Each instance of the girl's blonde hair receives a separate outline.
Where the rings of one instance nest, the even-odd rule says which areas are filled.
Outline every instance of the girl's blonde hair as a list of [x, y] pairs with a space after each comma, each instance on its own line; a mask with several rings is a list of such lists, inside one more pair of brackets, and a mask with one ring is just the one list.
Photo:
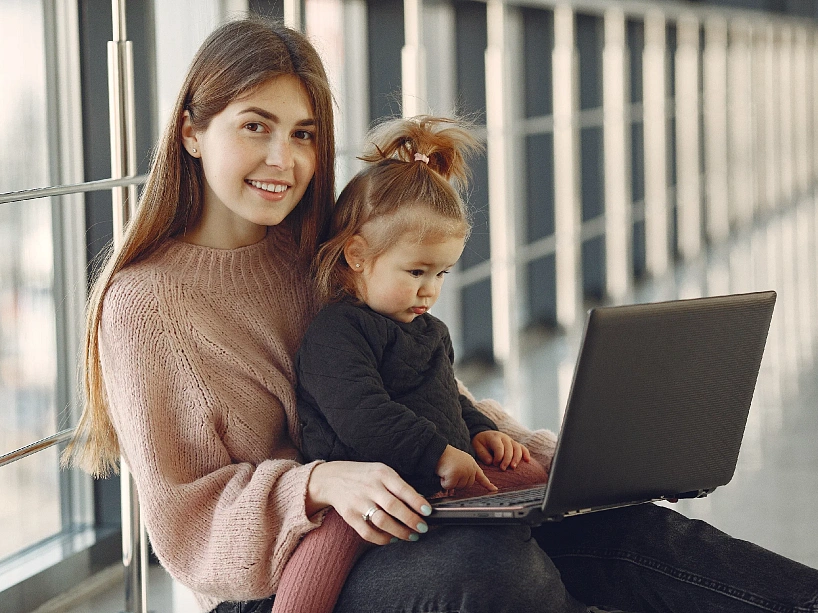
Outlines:
[[[339, 196], [330, 225], [330, 238], [321, 246], [314, 267], [318, 298], [323, 302], [333, 302], [355, 295], [355, 277], [344, 257], [344, 249], [351, 238], [362, 233], [366, 225], [367, 257], [374, 260], [402, 235], [412, 231], [419, 240], [431, 234], [468, 236], [470, 228], [469, 216], [461, 194], [465, 191], [469, 175], [467, 157], [482, 148], [466, 121], [425, 115], [411, 118], [392, 118], [378, 125], [367, 136], [367, 149], [360, 159], [369, 164], [354, 176]], [[451, 222], [440, 225], [440, 216]]]
[[248, 95], [262, 85], [279, 76], [294, 75], [300, 80], [310, 99], [316, 124], [315, 144], [317, 157], [315, 173], [301, 201], [284, 222], [292, 229], [303, 263], [309, 263], [325, 233], [334, 197], [334, 131], [332, 94], [320, 57], [305, 36], [278, 23], [259, 18], [249, 18], [226, 23], [210, 34], [194, 57], [165, 131], [154, 152], [151, 169], [135, 216], [128, 225], [122, 245], [112, 253], [96, 280], [89, 297], [84, 352], [84, 381], [85, 405], [74, 436], [62, 456], [63, 464], [72, 463], [99, 477], [118, 471], [119, 445], [108, 411], [101, 371], [98, 333], [104, 297], [114, 275], [127, 266], [150, 255], [170, 237], [184, 233], [186, 228], [193, 228], [201, 217], [204, 201], [204, 178], [200, 160], [187, 154], [180, 141], [184, 112], [188, 111], [194, 131], [205, 131], [213, 117], [235, 100]]

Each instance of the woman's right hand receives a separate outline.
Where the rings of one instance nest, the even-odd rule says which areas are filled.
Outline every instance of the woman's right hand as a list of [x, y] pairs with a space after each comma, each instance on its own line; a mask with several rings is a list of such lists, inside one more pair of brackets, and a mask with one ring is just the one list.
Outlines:
[[[319, 463], [312, 471], [307, 490], [306, 510], [308, 517], [326, 506], [332, 506], [351, 527], [365, 540], [380, 545], [387, 544], [394, 538], [405, 540], [417, 540], [417, 534], [426, 532], [429, 528], [421, 516], [431, 514], [431, 505], [392, 469], [381, 463], [339, 461]], [[379, 508], [366, 522], [363, 516], [373, 507]]]

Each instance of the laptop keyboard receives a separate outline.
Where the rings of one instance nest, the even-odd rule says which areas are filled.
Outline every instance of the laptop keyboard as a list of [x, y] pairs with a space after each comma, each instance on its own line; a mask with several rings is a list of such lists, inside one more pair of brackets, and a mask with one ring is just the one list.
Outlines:
[[493, 507], [516, 506], [531, 503], [539, 503], [543, 498], [545, 494], [545, 486], [529, 489], [499, 493], [436, 504], [435, 508], [486, 507]]

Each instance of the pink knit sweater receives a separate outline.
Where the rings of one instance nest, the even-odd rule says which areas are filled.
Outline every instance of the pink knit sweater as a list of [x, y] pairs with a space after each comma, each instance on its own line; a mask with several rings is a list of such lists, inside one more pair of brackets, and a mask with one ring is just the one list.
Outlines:
[[[152, 546], [167, 572], [195, 592], [203, 612], [222, 601], [261, 599], [276, 592], [285, 564], [303, 536], [320, 524], [323, 514], [310, 518], [305, 513], [306, 486], [315, 463], [302, 465], [297, 445], [300, 440], [295, 404], [293, 358], [310, 317], [316, 312], [305, 273], [296, 266], [296, 246], [285, 227], [272, 227], [262, 242], [234, 250], [218, 250], [171, 240], [153, 255], [117, 274], [105, 297], [100, 333], [100, 350], [107, 397], [122, 451], [134, 476]], [[547, 469], [554, 449], [554, 435], [546, 431], [530, 432], [508, 417], [494, 400], [476, 403], [506, 433], [525, 444]]]

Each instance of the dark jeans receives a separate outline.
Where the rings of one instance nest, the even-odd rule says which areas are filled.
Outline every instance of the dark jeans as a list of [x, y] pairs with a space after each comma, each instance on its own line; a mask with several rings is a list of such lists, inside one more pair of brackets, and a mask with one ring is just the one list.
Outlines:
[[415, 542], [402, 542], [370, 550], [355, 564], [334, 613], [584, 613], [587, 605], [602, 605], [636, 613], [757, 613], [764, 611], [787, 613], [818, 613], [818, 571], [746, 542], [734, 539], [703, 522], [687, 518], [665, 507], [646, 504], [638, 506], [580, 516], [531, 530], [521, 527], [451, 527], [434, 529]]
[[214, 609], [209, 613], [271, 613], [272, 608], [275, 596], [272, 596], [263, 600], [236, 602], [224, 602], [220, 604]]
[[[818, 613], [818, 571], [744, 541], [734, 539], [703, 522], [687, 518], [665, 507], [646, 504], [586, 515], [531, 529], [523, 527], [439, 527], [422, 536], [418, 542], [401, 542], [369, 550], [354, 567], [342, 592], [334, 613], [586, 613], [588, 604], [635, 613]], [[216, 613], [269, 613], [272, 599], [250, 603], [222, 603]]]

